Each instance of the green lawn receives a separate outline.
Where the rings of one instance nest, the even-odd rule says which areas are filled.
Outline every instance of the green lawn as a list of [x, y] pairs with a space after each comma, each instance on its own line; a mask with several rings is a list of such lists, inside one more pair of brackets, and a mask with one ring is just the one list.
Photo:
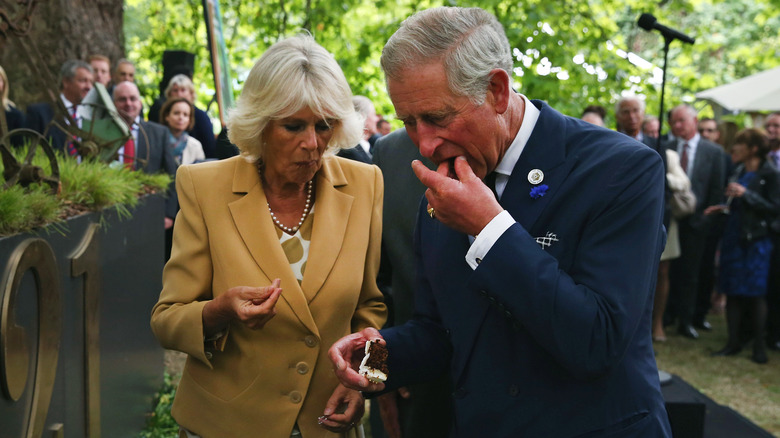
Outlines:
[[753, 363], [750, 359], [752, 348], [747, 348], [738, 355], [731, 357], [710, 357], [711, 353], [722, 348], [727, 341], [725, 317], [712, 315], [708, 319], [715, 329], [709, 333], [700, 331], [700, 339], [695, 341], [679, 336], [672, 330], [667, 331], [668, 342], [654, 344], [659, 369], [677, 375], [719, 404], [728, 406], [776, 436], [780, 436], [780, 353], [769, 350], [769, 364], [760, 365]]

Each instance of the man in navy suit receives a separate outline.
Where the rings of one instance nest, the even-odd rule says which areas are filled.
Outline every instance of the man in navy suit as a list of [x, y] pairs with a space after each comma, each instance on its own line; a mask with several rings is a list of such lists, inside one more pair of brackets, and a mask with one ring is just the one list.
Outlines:
[[[60, 91], [59, 98], [71, 117], [77, 124], [81, 125], [81, 103], [92, 88], [93, 80], [93, 71], [91, 66], [83, 61], [69, 60], [64, 63], [60, 70]], [[56, 150], [63, 150], [70, 155], [76, 155], [77, 152], [67, 134], [58, 127], [51, 123], [55, 116], [55, 108], [47, 102], [28, 105], [25, 121], [25, 127], [33, 130], [41, 134], [46, 134], [46, 138]], [[57, 122], [64, 127], [71, 122], [57, 110], [57, 116], [62, 118]]]
[[[671, 437], [651, 344], [650, 322], [657, 265], [664, 244], [663, 215], [664, 170], [659, 154], [625, 136], [558, 113], [542, 101], [532, 101], [512, 90], [512, 54], [502, 27], [495, 18], [480, 8], [440, 8], [422, 11], [406, 20], [385, 46], [381, 60], [396, 113], [422, 154], [438, 165], [436, 172], [415, 161], [414, 172], [428, 188], [420, 209], [415, 238], [417, 266], [415, 317], [403, 325], [379, 331], [369, 329], [341, 338], [328, 352], [341, 383], [368, 392], [391, 389], [451, 372], [455, 412], [451, 435], [458, 437]], [[367, 339], [384, 338], [389, 352], [387, 385], [371, 383], [355, 371]]]

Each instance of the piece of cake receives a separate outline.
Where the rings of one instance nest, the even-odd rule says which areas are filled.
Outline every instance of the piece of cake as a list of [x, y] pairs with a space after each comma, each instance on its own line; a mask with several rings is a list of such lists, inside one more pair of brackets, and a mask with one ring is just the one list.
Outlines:
[[359, 373], [364, 376], [370, 381], [374, 383], [381, 383], [387, 381], [388, 372], [387, 363], [388, 351], [385, 346], [379, 343], [378, 340], [365, 342], [365, 355], [359, 367]]

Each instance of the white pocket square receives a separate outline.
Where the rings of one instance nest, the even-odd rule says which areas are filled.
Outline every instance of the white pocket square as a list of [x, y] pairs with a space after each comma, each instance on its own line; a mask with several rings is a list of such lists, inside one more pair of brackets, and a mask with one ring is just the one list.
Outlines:
[[552, 232], [547, 232], [545, 236], [543, 237], [536, 237], [535, 239], [537, 243], [541, 245], [542, 249], [546, 249], [547, 247], [551, 246], [553, 242], [556, 242], [560, 239], [558, 239], [556, 234]]

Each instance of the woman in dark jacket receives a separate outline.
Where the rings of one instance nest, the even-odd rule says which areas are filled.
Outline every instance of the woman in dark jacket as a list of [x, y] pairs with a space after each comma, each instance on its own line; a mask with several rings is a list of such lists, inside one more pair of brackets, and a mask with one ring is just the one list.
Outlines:
[[771, 223], [780, 211], [780, 173], [766, 158], [768, 151], [768, 140], [762, 131], [755, 129], [745, 129], [737, 134], [731, 150], [732, 161], [737, 165], [724, 193], [729, 198], [725, 205], [713, 206], [706, 209], [704, 214], [729, 213], [721, 245], [719, 282], [721, 292], [728, 296], [727, 303], [728, 344], [713, 355], [728, 356], [738, 354], [741, 349], [739, 334], [743, 316], [748, 315], [746, 322], [750, 322], [755, 335], [752, 360], [757, 363], [767, 363], [764, 336], [767, 313], [766, 293], [770, 262], [773, 246], [770, 236]]

